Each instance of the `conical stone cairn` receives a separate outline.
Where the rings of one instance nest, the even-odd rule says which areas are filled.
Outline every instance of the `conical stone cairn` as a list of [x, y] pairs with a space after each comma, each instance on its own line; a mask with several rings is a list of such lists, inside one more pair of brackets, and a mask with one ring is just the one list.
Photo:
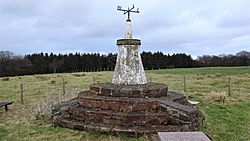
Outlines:
[[117, 42], [118, 50], [119, 50], [118, 54], [114, 73], [112, 81], [112, 83], [117, 84], [133, 85], [138, 84], [146, 84], [147, 82], [142, 62], [140, 54], [140, 49], [141, 41], [138, 39], [132, 39], [132, 33], [131, 20], [127, 20], [126, 22], [126, 26], [125, 39], [118, 39]]

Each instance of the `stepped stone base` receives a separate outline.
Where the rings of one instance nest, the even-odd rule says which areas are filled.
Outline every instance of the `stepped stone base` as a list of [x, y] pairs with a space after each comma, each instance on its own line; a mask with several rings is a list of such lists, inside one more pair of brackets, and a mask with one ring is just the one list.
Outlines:
[[153, 98], [165, 96], [167, 95], [167, 90], [168, 92], [167, 86], [163, 84], [152, 83], [137, 85], [125, 85], [109, 83], [101, 83], [99, 84], [94, 84], [90, 85], [90, 90], [92, 95], [98, 96], [117, 97], [139, 98]]
[[181, 132], [190, 131], [190, 130], [189, 126], [185, 125], [181, 126], [177, 126], [171, 125], [165, 126], [161, 125], [157, 126], [135, 126], [127, 127], [121, 126], [103, 125], [93, 123], [89, 123], [87, 124], [80, 121], [75, 120], [70, 118], [64, 118], [58, 117], [57, 120], [57, 125], [61, 126], [61, 127], [73, 129], [78, 130], [89, 131], [93, 131], [108, 132], [112, 134], [120, 134], [135, 135], [150, 134], [158, 132]]
[[184, 96], [175, 92], [167, 92], [167, 86], [162, 84], [128, 85], [117, 85], [110, 83], [104, 83], [102, 84], [94, 84], [90, 86], [90, 91], [86, 91], [78, 93], [78, 97], [66, 102], [54, 105], [52, 111], [54, 115], [53, 118], [54, 123], [60, 126], [73, 129], [98, 131], [115, 133], [122, 133], [139, 135], [138, 134], [162, 132], [177, 131], [195, 131], [204, 118], [201, 112], [200, 112], [188, 102]]

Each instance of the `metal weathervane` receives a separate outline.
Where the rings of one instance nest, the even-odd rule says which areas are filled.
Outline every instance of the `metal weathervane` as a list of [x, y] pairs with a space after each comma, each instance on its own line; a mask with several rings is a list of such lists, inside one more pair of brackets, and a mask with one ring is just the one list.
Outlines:
[[123, 11], [125, 16], [125, 14], [128, 14], [128, 17], [127, 22], [131, 22], [130, 16], [130, 12], [135, 13], [140, 13], [139, 10], [139, 9], [138, 7], [136, 11], [133, 11], [134, 7], [135, 9], [134, 4], [132, 8], [127, 7], [129, 8], [127, 10], [123, 9], [122, 10], [122, 6], [117, 6], [117, 10], [119, 11]]

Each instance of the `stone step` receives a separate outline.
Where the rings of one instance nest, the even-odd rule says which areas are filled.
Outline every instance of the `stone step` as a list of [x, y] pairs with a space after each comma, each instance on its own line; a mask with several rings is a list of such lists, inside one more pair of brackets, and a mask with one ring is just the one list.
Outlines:
[[121, 98], [116, 97], [112, 97], [96, 96], [90, 95], [90, 93], [89, 91], [85, 91], [78, 94], [78, 98], [80, 106], [88, 108], [98, 108], [104, 110], [110, 110], [122, 112], [129, 112], [144, 111], [151, 112], [156, 110], [160, 106], [158, 100], [158, 99], [141, 98], [137, 98], [119, 97]]
[[189, 127], [187, 126], [179, 126], [171, 125], [163, 126], [165, 125], [149, 126], [133, 126], [127, 127], [123, 126], [111, 125], [106, 125], [94, 123], [86, 123], [82, 121], [79, 121], [68, 118], [60, 117], [59, 117], [55, 120], [56, 122], [54, 123], [62, 127], [67, 128], [78, 130], [89, 131], [93, 131], [108, 132], [114, 134], [121, 134], [121, 133], [129, 135], [138, 135], [155, 133], [160, 132], [177, 132], [190, 131]]
[[54, 111], [53, 118], [54, 122], [63, 127], [74, 129], [95, 131], [95, 130], [107, 132], [118, 133], [135, 134], [163, 132], [176, 131], [193, 131], [197, 130], [197, 125], [201, 123], [204, 118], [201, 113], [194, 108], [187, 100], [182, 94], [170, 91], [167, 96], [157, 97], [151, 98], [141, 97], [137, 98], [128, 96], [118, 97], [96, 95], [92, 95], [90, 91], [85, 91], [79, 93], [78, 97], [69, 101], [54, 105], [52, 111]]
[[113, 97], [101, 96], [91, 95], [91, 91], [83, 91], [78, 94], [78, 100], [80, 105], [84, 107], [91, 108], [97, 108], [105, 110], [110, 110], [124, 112], [143, 111], [148, 111], [148, 112], [156, 110], [160, 107], [159, 101], [165, 101], [163, 100], [171, 101], [187, 106], [191, 106], [192, 108], [192, 104], [189, 103], [183, 95], [175, 92], [170, 91], [166, 97], [156, 98], [139, 98], [119, 97]]
[[86, 123], [99, 123], [109, 125], [118, 125], [127, 127], [132, 126], [138, 125], [141, 126], [162, 125], [167, 125], [169, 120], [169, 116], [167, 112], [158, 112], [160, 113], [154, 112], [150, 113], [146, 112], [129, 112], [125, 113], [121, 112], [115, 112], [111, 110], [105, 110], [89, 108], [81, 107], [70, 107], [68, 110], [70, 117], [76, 120], [82, 121]]
[[167, 96], [168, 87], [165, 84], [151, 83], [136, 85], [119, 85], [111, 83], [97, 83], [99, 84], [94, 84], [90, 85], [90, 90], [92, 95], [104, 96], [113, 97], [121, 97], [140, 98], [155, 98], [165, 96]]

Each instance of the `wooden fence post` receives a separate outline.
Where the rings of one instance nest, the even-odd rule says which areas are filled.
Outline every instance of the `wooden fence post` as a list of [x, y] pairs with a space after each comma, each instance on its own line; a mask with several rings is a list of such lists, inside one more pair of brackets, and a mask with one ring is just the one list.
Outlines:
[[231, 78], [229, 76], [228, 81], [228, 96], [231, 96]]
[[170, 82], [168, 80], [167, 89], [167, 94], [170, 88]]
[[65, 95], [65, 81], [63, 77], [63, 95]]
[[23, 105], [24, 104], [23, 97], [23, 83], [21, 83], [20, 86], [20, 92], [21, 96], [20, 94], [21, 98], [21, 104]]
[[186, 76], [183, 76], [183, 82], [184, 92], [186, 92]]

